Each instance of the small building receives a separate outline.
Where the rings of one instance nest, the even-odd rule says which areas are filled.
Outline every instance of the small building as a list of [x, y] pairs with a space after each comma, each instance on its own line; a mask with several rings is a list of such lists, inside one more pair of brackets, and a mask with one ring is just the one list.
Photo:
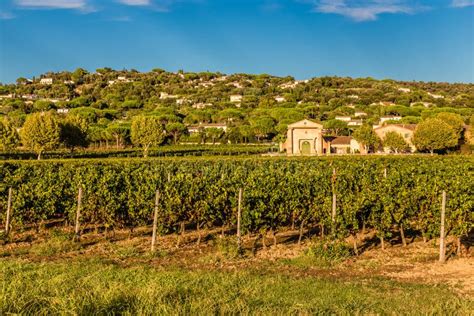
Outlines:
[[385, 122], [390, 121], [397, 121], [401, 120], [401, 116], [390, 115], [388, 116], [384, 116], [380, 118], [380, 125], [383, 125]]
[[240, 103], [242, 100], [243, 96], [241, 95], [231, 95], [230, 98], [230, 102], [236, 103]]
[[338, 120], [346, 122], [350, 122], [352, 118], [350, 117], [352, 116], [336, 116], [335, 119]]
[[356, 111], [354, 115], [356, 117], [363, 117], [367, 116], [367, 113], [362, 111]]
[[[374, 129], [374, 131], [382, 141], [385, 137], [386, 133], [391, 132], [395, 132], [401, 135], [410, 148], [412, 152], [416, 150], [416, 147], [413, 145], [412, 138], [417, 125], [415, 124], [386, 124], [388, 125], [381, 126]], [[384, 148], [383, 151], [388, 152], [388, 148]]]
[[328, 148], [330, 154], [352, 154], [360, 152], [360, 147], [358, 142], [350, 136], [324, 136], [325, 146], [325, 150], [327, 154]]
[[362, 126], [363, 124], [363, 120], [357, 120], [353, 119], [348, 122], [347, 123], [348, 126], [353, 126], [351, 127], [358, 126]]
[[352, 137], [346, 136], [325, 136], [324, 134], [323, 125], [306, 119], [301, 121], [288, 125], [287, 138], [285, 142], [280, 144], [280, 151], [286, 151], [287, 155], [293, 156], [296, 155], [309, 155], [338, 154], [355, 153], [360, 151], [359, 144]]
[[160, 99], [175, 99], [179, 97], [178, 95], [173, 95], [169, 94], [166, 92], [160, 92]]
[[51, 78], [44, 78], [40, 79], [40, 84], [47, 85], [52, 85], [53, 83], [53, 79]]
[[187, 127], [188, 133], [190, 134], [194, 133], [198, 133], [206, 129], [213, 128], [222, 129], [225, 133], [227, 130], [227, 125], [224, 123], [201, 123], [197, 125], [191, 125]]
[[59, 108], [58, 110], [57, 108], [57, 113], [60, 114], [66, 114], [70, 111], [69, 110], [68, 108]]
[[274, 98], [276, 102], [281, 103], [281, 102], [285, 102], [286, 100], [286, 98], [281, 96], [278, 96]]

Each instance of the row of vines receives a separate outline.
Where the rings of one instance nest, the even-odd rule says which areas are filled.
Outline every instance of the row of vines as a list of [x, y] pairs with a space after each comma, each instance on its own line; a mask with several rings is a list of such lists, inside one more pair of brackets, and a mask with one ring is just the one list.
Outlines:
[[[9, 186], [13, 188], [12, 215], [12, 226], [19, 228], [25, 225], [38, 225], [46, 220], [62, 218], [72, 223], [76, 212], [78, 188], [83, 188], [81, 222], [85, 225], [100, 225], [111, 228], [124, 227], [133, 228], [151, 223], [156, 189], [160, 192], [158, 227], [161, 233], [177, 232], [184, 223], [198, 228], [211, 227], [230, 227], [236, 224], [237, 201], [239, 187], [244, 189], [241, 230], [250, 233], [276, 232], [287, 227], [306, 228], [320, 227], [341, 237], [355, 234], [363, 228], [374, 228], [380, 238], [389, 237], [393, 230], [402, 227], [416, 231], [428, 238], [438, 234], [442, 191], [447, 191], [446, 222], [448, 234], [459, 237], [467, 235], [474, 227], [474, 158], [467, 156], [446, 157], [372, 157], [282, 158], [188, 158], [85, 160], [60, 160], [40, 162], [28, 161], [0, 161], [0, 201], [1, 223], [3, 227]], [[336, 217], [332, 218], [333, 194], [337, 196]]]

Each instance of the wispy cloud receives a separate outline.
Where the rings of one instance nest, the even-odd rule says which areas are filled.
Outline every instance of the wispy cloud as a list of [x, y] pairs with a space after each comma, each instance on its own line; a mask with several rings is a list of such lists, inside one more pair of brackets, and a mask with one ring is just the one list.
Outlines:
[[7, 12], [1, 12], [0, 10], [0, 20], [5, 20], [14, 19], [15, 17], [16, 16], [11, 13]]
[[343, 15], [356, 21], [372, 21], [377, 19], [382, 14], [411, 14], [416, 12], [422, 8], [411, 3], [414, 1], [402, 0], [318, 0], [314, 2], [314, 10], [317, 12]]
[[27, 8], [32, 8], [59, 9], [70, 9], [83, 10], [87, 8], [87, 0], [15, 0], [15, 4], [20, 7]]
[[118, 2], [122, 4], [133, 6], [148, 6], [152, 3], [151, 2], [150, 0], [119, 0]]
[[451, 6], [453, 7], [460, 8], [471, 6], [474, 6], [474, 0], [452, 0]]

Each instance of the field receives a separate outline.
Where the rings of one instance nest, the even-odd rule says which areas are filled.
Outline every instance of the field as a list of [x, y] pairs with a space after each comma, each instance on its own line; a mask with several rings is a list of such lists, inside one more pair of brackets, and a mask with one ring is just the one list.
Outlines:
[[283, 232], [278, 245], [265, 248], [259, 242], [256, 254], [252, 253], [251, 240], [244, 239], [244, 254], [235, 256], [235, 237], [220, 237], [220, 231], [206, 231], [205, 241], [196, 246], [197, 233], [192, 231], [185, 233], [179, 247], [175, 247], [176, 236], [163, 236], [158, 239], [159, 251], [154, 254], [149, 253], [150, 228], [137, 229], [131, 237], [128, 231], [117, 231], [115, 236], [91, 233], [84, 235], [80, 243], [73, 242], [71, 229], [55, 228], [43, 232], [27, 231], [17, 236], [17, 242], [2, 246], [0, 264], [1, 269], [0, 314], [15, 313], [36, 313], [109, 314], [113, 313], [146, 314], [289, 314], [435, 314], [442, 315], [449, 314], [468, 315], [473, 309], [474, 279], [472, 259], [454, 257], [445, 265], [436, 264], [437, 245], [417, 240], [404, 247], [394, 238], [383, 252], [376, 246], [372, 246], [358, 256], [347, 256], [342, 252], [333, 252], [331, 256], [315, 251], [311, 253], [307, 249], [318, 249], [319, 239], [305, 240], [300, 246], [290, 241], [298, 232]]
[[[258, 158], [236, 157], [121, 159], [90, 160], [86, 159], [0, 162], [2, 228], [10, 187], [12, 193], [10, 231], [3, 233], [0, 249], [0, 313], [150, 314], [440, 314], [470, 315], [474, 309], [473, 215], [474, 160], [469, 156], [432, 157], [413, 156], [405, 157]], [[447, 264], [438, 264], [441, 197], [443, 191], [447, 192], [446, 214]], [[157, 212], [158, 235], [155, 252], [150, 251], [154, 208]], [[241, 247], [237, 241], [236, 234], [240, 187], [244, 193], [241, 202]], [[79, 235], [75, 235], [74, 227], [79, 208]], [[83, 194], [78, 202], [79, 187]]]

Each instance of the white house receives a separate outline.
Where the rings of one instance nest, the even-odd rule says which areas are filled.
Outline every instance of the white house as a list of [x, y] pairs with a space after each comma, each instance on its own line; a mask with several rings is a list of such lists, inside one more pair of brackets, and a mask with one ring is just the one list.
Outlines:
[[223, 130], [225, 133], [227, 130], [227, 125], [224, 123], [201, 123], [197, 125], [191, 125], [187, 127], [188, 131], [190, 134], [195, 133], [197, 133], [203, 130], [211, 128], [215, 128]]
[[173, 98], [175, 99], [179, 97], [178, 95], [171, 95], [165, 92], [160, 92], [160, 99], [169, 99]]
[[243, 96], [241, 95], [231, 95], [230, 98], [230, 102], [239, 103], [242, 101]]
[[276, 102], [277, 101], [279, 103], [287, 101], [286, 100], [286, 98], [281, 96], [278, 96], [274, 98]]
[[360, 111], [356, 111], [354, 115], [356, 117], [362, 117], [367, 116], [367, 113], [365, 112]]
[[48, 85], [52, 85], [53, 83], [53, 79], [51, 78], [44, 78], [40, 79], [40, 84]]
[[346, 124], [349, 126], [362, 126], [363, 124], [363, 120], [351, 120]]
[[401, 120], [401, 116], [398, 116], [391, 115], [387, 116], [384, 116], [380, 118], [380, 125], [384, 124], [387, 121], [397, 121]]
[[336, 116], [335, 119], [338, 120], [346, 122], [350, 122], [351, 121], [351, 117], [349, 116]]

